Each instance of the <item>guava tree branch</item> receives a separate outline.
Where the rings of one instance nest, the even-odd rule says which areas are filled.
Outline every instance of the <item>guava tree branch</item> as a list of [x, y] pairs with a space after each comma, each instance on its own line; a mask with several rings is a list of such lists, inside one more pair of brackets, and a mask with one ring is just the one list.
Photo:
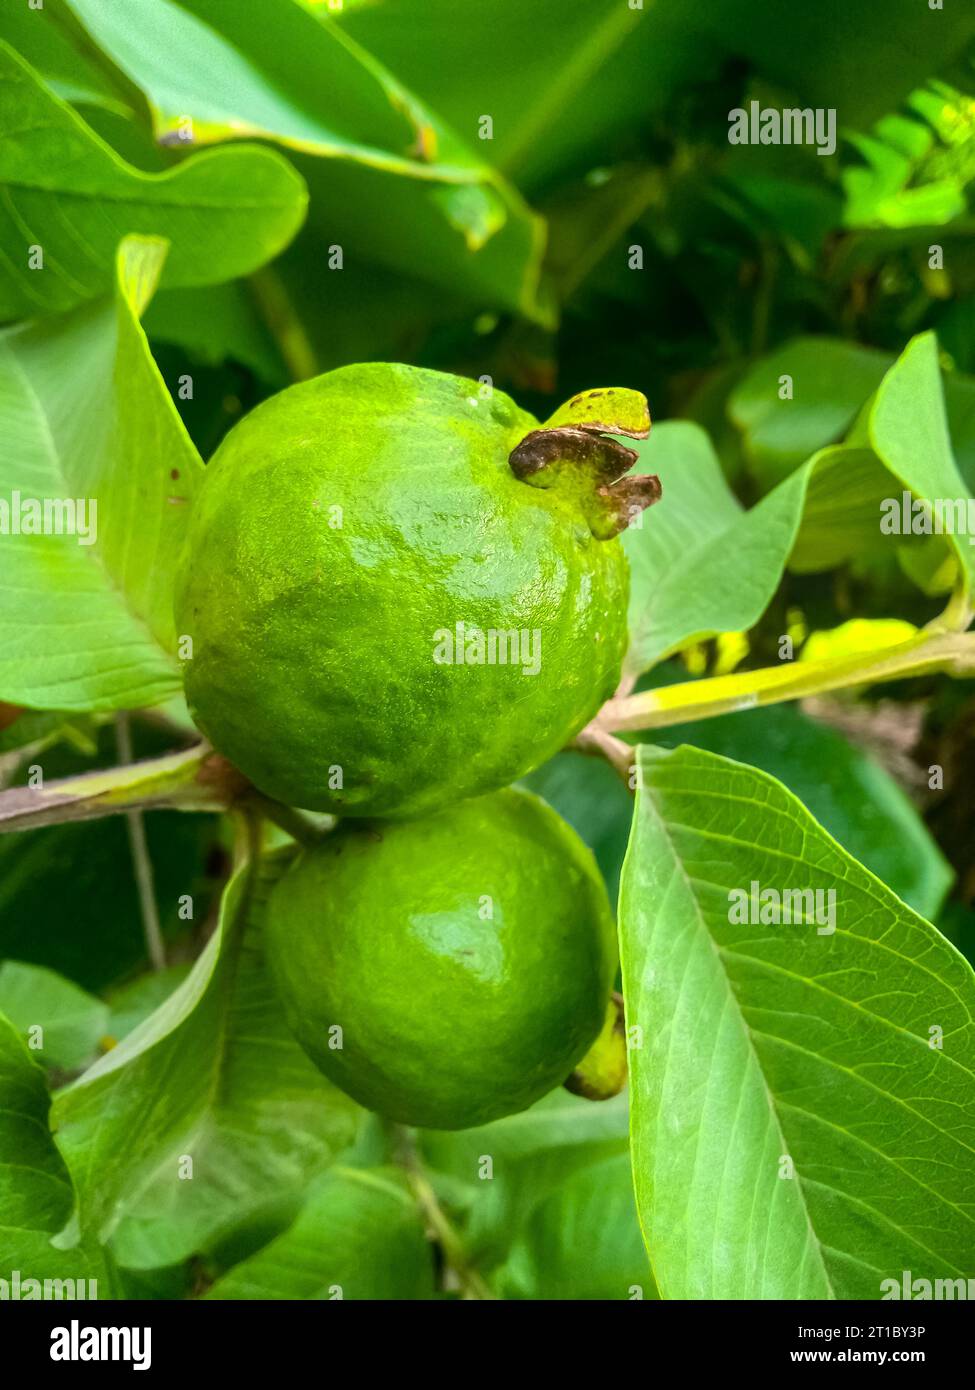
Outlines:
[[632, 775], [635, 751], [631, 746], [599, 726], [598, 721], [594, 721], [580, 732], [570, 746], [576, 750], [583, 753], [603, 758], [610, 764], [630, 790], [635, 790]]
[[225, 810], [250, 792], [250, 785], [240, 772], [204, 743], [190, 749], [153, 759], [52, 781], [39, 786], [16, 787], [0, 793], [0, 832], [29, 829], [59, 823], [94, 819], [117, 813], [159, 808], [193, 811]]
[[947, 631], [941, 628], [924, 629], [905, 642], [887, 648], [829, 660], [789, 663], [782, 666], [687, 682], [613, 699], [606, 703], [588, 730], [608, 734], [664, 727], [838, 690], [940, 672], [958, 676], [975, 675], [975, 633]]

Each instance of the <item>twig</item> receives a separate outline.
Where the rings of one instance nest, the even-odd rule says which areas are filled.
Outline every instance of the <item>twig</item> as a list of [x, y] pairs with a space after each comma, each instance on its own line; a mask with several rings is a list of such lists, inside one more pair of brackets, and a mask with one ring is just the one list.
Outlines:
[[303, 847], [311, 847], [320, 843], [330, 831], [334, 822], [330, 817], [325, 824], [318, 823], [310, 816], [295, 808], [274, 800], [255, 791], [247, 795], [246, 802], [288, 834]]
[[583, 729], [569, 746], [574, 749], [585, 754], [604, 758], [614, 769], [632, 793], [635, 789], [633, 770], [635, 753], [633, 748], [594, 722]]
[[[153, 869], [148, 847], [143, 816], [141, 810], [129, 810], [125, 815], [131, 854], [138, 892], [142, 922], [148, 957], [154, 970], [161, 971], [166, 967], [165, 952], [155, 894]], [[130, 722], [128, 713], [120, 712], [116, 719], [116, 738], [119, 760], [123, 765], [131, 765], [133, 758]]]
[[409, 1187], [433, 1235], [440, 1247], [447, 1265], [456, 1277], [465, 1297], [478, 1300], [495, 1301], [495, 1296], [480, 1274], [471, 1266], [459, 1235], [443, 1210], [424, 1170], [413, 1133], [404, 1125], [392, 1124], [390, 1130], [394, 1160], [404, 1171]]
[[681, 683], [610, 700], [601, 710], [594, 724], [605, 733], [657, 728], [714, 717], [721, 714], [803, 698], [840, 689], [848, 689], [944, 671], [956, 676], [975, 675], [975, 634], [932, 629], [922, 631], [902, 644], [849, 657], [827, 660], [789, 663], [776, 667]]
[[250, 787], [241, 773], [204, 743], [188, 750], [123, 766], [56, 780], [39, 787], [16, 787], [0, 792], [0, 832], [28, 830], [40, 826], [93, 819], [131, 810], [165, 808], [189, 811], [218, 811], [230, 808]]

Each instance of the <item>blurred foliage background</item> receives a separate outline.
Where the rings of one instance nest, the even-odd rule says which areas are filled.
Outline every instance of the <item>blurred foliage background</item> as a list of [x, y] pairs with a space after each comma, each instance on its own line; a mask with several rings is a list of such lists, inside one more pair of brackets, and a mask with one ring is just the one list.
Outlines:
[[[254, 241], [243, 170], [224, 224], [196, 212], [179, 233], [204, 264], [169, 265], [144, 320], [154, 356], [204, 459], [240, 415], [292, 380], [360, 360], [401, 360], [490, 380], [543, 418], [578, 389], [614, 383], [646, 392], [654, 420], [687, 419], [707, 432], [732, 493], [751, 506], [819, 449], [842, 440], [909, 337], [930, 328], [937, 334], [953, 448], [970, 490], [975, 475], [975, 6], [868, 0], [713, 0], [693, 7], [684, 0], [342, 0], [45, 0], [46, 24], [24, 3], [7, 0], [0, 38], [134, 170], [173, 177], [204, 150], [244, 141], [278, 151], [306, 185], [289, 184], [297, 233], [270, 263], [228, 277], [221, 257], [234, 236]], [[661, 743], [695, 742], [774, 772], [848, 849], [975, 957], [973, 818], [975, 685], [934, 677], [805, 706], [772, 708], [663, 731]], [[435, 1136], [427, 1147], [444, 1197], [469, 1218], [472, 1247], [509, 1297], [598, 1296], [629, 1259], [637, 1283], [645, 1266], [630, 1205], [623, 1110], [568, 1123], [562, 1106], [490, 1137], [515, 1166], [477, 1208], [465, 1178], [486, 1137]], [[122, 990], [112, 1026], [119, 1035], [156, 1002], [130, 983], [143, 967], [134, 882], [103, 895], [126, 849], [121, 825], [102, 822], [0, 840], [0, 955], [59, 972], [89, 991]], [[830, 635], [831, 650], [872, 641], [868, 625], [895, 618], [921, 625], [945, 606], [942, 553], [905, 559], [857, 545], [789, 568], [757, 628], [693, 646], [643, 679], [648, 685], [775, 662], [780, 636]], [[158, 816], [149, 831], [160, 913], [177, 962], [194, 954], [208, 927], [205, 909], [191, 930], [176, 917], [178, 892], [213, 901], [227, 872], [226, 831], [215, 819]], [[615, 890], [629, 826], [630, 798], [605, 764], [565, 753], [528, 779], [584, 834]], [[764, 107], [835, 107], [838, 143], [827, 157], [813, 147], [729, 144], [729, 112], [754, 100]], [[37, 715], [34, 742], [57, 772], [115, 761], [116, 748], [100, 718], [51, 723]], [[192, 1288], [192, 1266], [148, 1273], [160, 1260], [129, 1234], [129, 1287], [139, 1295]], [[274, 1220], [209, 1253], [221, 1269], [262, 1248]], [[182, 712], [139, 724], [137, 752], [170, 746]], [[24, 756], [23, 724], [6, 745], [0, 706], [0, 767], [8, 781]], [[17, 977], [0, 969], [0, 1006], [15, 1014]], [[105, 290], [96, 274], [65, 293], [80, 302]], [[795, 378], [795, 399], [778, 400], [780, 374]], [[0, 317], [24, 313], [15, 295], [0, 299]], [[944, 790], [929, 790], [928, 768], [944, 766]], [[50, 889], [41, 902], [33, 890], [39, 863]], [[736, 555], [726, 555], [727, 585], [734, 586]], [[59, 924], [75, 913], [70, 941]]]

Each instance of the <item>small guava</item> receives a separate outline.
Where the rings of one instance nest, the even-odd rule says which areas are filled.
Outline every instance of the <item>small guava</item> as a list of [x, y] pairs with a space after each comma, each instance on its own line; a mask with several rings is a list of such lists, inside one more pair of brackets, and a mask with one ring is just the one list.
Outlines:
[[289, 1026], [308, 1055], [331, 1080], [365, 1106], [402, 1123], [440, 1129], [467, 1128], [523, 1109], [566, 1080], [603, 1029], [616, 962], [615, 927], [606, 892], [592, 855], [569, 826], [542, 800], [522, 790], [505, 789], [418, 820], [345, 823], [319, 845], [303, 851], [271, 893], [267, 931], [268, 958]]
[[177, 630], [192, 658], [184, 662], [185, 691], [193, 717], [212, 743], [267, 795], [293, 805], [349, 816], [409, 817], [509, 783], [549, 757], [586, 724], [616, 688], [626, 639], [628, 568], [617, 533], [660, 492], [656, 478], [624, 477], [636, 455], [601, 432], [644, 436], [650, 427], [644, 398], [626, 390], [583, 393], [541, 427], [499, 390], [484, 396], [477, 382], [403, 365], [369, 364], [344, 368], [285, 390], [258, 407], [229, 433], [205, 471], [177, 576], [175, 613]]

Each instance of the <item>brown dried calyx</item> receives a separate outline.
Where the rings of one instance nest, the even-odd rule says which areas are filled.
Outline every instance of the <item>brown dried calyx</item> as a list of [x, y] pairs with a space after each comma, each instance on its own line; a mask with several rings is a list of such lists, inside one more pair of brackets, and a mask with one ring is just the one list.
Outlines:
[[648, 437], [651, 423], [646, 398], [640, 393], [624, 388], [604, 388], [581, 393], [562, 406], [541, 428], [529, 432], [509, 455], [509, 463], [516, 477], [534, 486], [574, 489], [595, 537], [607, 540], [623, 531], [637, 515], [660, 498], [662, 490], [657, 475], [628, 475], [639, 454], [609, 436], [621, 435], [639, 440]]

